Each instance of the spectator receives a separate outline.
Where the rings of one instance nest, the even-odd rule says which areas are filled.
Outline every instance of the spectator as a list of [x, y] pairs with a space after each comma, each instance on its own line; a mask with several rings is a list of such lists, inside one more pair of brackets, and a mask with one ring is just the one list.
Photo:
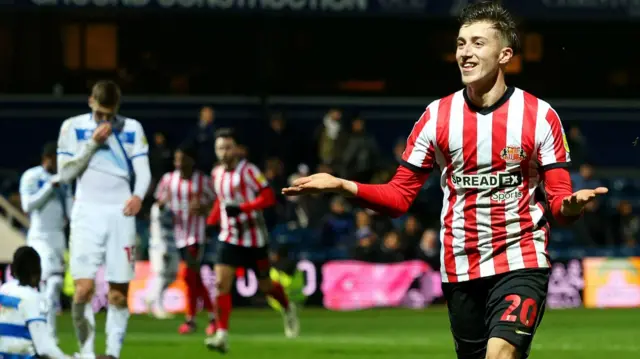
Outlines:
[[423, 232], [422, 237], [420, 243], [419, 252], [419, 258], [426, 262], [434, 270], [439, 271], [440, 269], [439, 237], [438, 232], [434, 229], [428, 229]]
[[343, 177], [345, 177], [360, 182], [369, 182], [377, 168], [379, 152], [377, 143], [374, 137], [369, 134], [365, 131], [365, 121], [361, 118], [357, 116], [352, 123], [352, 130], [350, 135], [347, 140], [345, 150], [341, 158]]
[[368, 213], [364, 210], [358, 210], [355, 215], [356, 236], [358, 236], [358, 233], [367, 233], [372, 232], [371, 223], [371, 219]]
[[[293, 228], [308, 228], [310, 225], [310, 207], [315, 198], [312, 196], [301, 197], [297, 195], [292, 197], [285, 197], [285, 203], [279, 211], [280, 220], [288, 224]], [[305, 164], [300, 164], [298, 167], [298, 171], [288, 177], [287, 182], [289, 186], [298, 178], [305, 176], [309, 174], [309, 167]]]
[[267, 228], [271, 229], [274, 228], [278, 221], [278, 213], [283, 213], [287, 204], [287, 199], [281, 193], [281, 189], [287, 184], [286, 179], [284, 176], [282, 162], [277, 158], [271, 158], [267, 161], [264, 172], [264, 175], [275, 193], [276, 199], [276, 206], [262, 210], [267, 224]]
[[401, 242], [403, 245], [403, 251], [405, 258], [417, 258], [417, 251], [420, 243], [421, 237], [421, 233], [420, 224], [416, 216], [410, 214], [407, 218], [404, 224], [404, 227], [401, 233]]
[[567, 139], [568, 145], [570, 149], [571, 163], [572, 161], [573, 168], [578, 168], [587, 161], [587, 144], [586, 140], [578, 126], [572, 126], [569, 131], [569, 135]]
[[301, 197], [295, 196], [293, 197], [286, 197], [286, 201], [280, 210], [277, 211], [278, 215], [275, 222], [287, 223], [288, 227], [292, 229], [303, 228], [309, 228], [309, 215], [307, 209], [304, 205], [305, 204]]
[[[305, 213], [308, 219], [308, 227], [310, 228], [317, 229], [322, 228], [326, 214], [330, 211], [330, 195], [319, 193], [304, 197], [301, 197], [298, 201], [299, 206]], [[305, 176], [309, 174], [309, 167], [303, 164], [299, 166], [298, 173], [291, 176], [289, 180], [292, 182], [298, 176]], [[324, 166], [319, 166], [318, 169], [324, 172], [331, 172], [331, 168]]]
[[640, 219], [633, 212], [633, 207], [629, 201], [623, 200], [618, 204], [617, 213], [614, 217], [615, 236], [620, 242], [616, 244], [628, 247], [637, 247], [640, 229]]
[[598, 200], [594, 200], [586, 205], [583, 217], [576, 222], [573, 226], [573, 230], [576, 240], [580, 245], [595, 247], [612, 245], [614, 242], [613, 235], [610, 222], [601, 209], [600, 204]]
[[335, 109], [331, 109], [325, 116], [321, 125], [316, 132], [317, 153], [320, 164], [332, 165], [336, 165], [337, 159], [339, 159], [343, 150], [347, 139], [347, 135], [343, 128], [341, 123], [342, 117], [342, 111]]
[[398, 139], [395, 145], [393, 150], [394, 160], [394, 169], [402, 160], [402, 156], [406, 147], [406, 139]]
[[291, 150], [299, 147], [296, 144], [296, 136], [287, 125], [283, 116], [282, 113], [276, 112], [271, 115], [269, 123], [269, 127], [264, 135], [264, 139], [262, 155], [263, 162], [272, 157], [276, 157], [281, 159], [284, 165], [285, 173], [291, 173], [292, 169], [299, 157], [298, 158], [299, 151]]
[[392, 159], [390, 161], [387, 157], [385, 164], [376, 172], [371, 180], [372, 184], [381, 184], [386, 183], [391, 179], [395, 172], [402, 158], [403, 153], [406, 145], [406, 139], [398, 139], [394, 147]]
[[593, 167], [589, 164], [585, 163], [580, 165], [578, 173], [573, 174], [572, 179], [574, 192], [583, 189], [596, 188], [602, 186], [601, 182], [593, 177], [594, 173]]
[[372, 230], [380, 237], [382, 237], [388, 232], [395, 230], [395, 228], [393, 224], [393, 220], [389, 217], [370, 210], [367, 211], [371, 217], [371, 222]]
[[208, 174], [211, 171], [213, 166], [216, 161], [214, 149], [215, 141], [215, 112], [213, 108], [208, 106], [203, 106], [200, 111], [198, 124], [189, 135], [188, 141], [192, 142], [195, 144], [198, 155], [196, 166], [196, 168]]
[[349, 211], [348, 205], [342, 197], [336, 196], [331, 200], [330, 209], [330, 213], [325, 216], [322, 228], [322, 244], [324, 248], [341, 247], [350, 247], [350, 238], [353, 234], [354, 226], [353, 219]]
[[385, 234], [383, 241], [381, 245], [380, 261], [384, 263], [396, 263], [404, 261], [405, 257], [403, 251], [404, 246], [400, 238], [400, 234], [396, 231], [392, 231]]
[[287, 179], [284, 172], [284, 165], [282, 161], [278, 157], [274, 157], [268, 159], [265, 164], [265, 169], [264, 174], [267, 179], [273, 188], [280, 203], [284, 203], [284, 197], [281, 193], [281, 189], [284, 188], [287, 183]]
[[164, 174], [173, 170], [173, 154], [171, 149], [168, 145], [165, 134], [161, 132], [156, 132], [154, 135], [154, 141], [149, 153], [149, 157], [152, 177], [156, 183]]
[[365, 228], [356, 232], [356, 244], [354, 248], [352, 253], [353, 259], [366, 262], [378, 262], [380, 253], [379, 248], [377, 237], [369, 228]]

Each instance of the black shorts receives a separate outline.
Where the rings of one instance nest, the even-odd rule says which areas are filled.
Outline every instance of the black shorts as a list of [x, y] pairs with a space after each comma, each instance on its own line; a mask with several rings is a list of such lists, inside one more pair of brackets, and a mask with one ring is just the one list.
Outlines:
[[224, 264], [236, 268], [240, 267], [254, 270], [258, 279], [264, 279], [269, 277], [270, 267], [271, 269], [268, 253], [268, 246], [254, 248], [235, 245], [225, 242], [218, 242], [216, 250], [216, 264]]
[[527, 358], [535, 331], [540, 323], [544, 314], [549, 280], [549, 269], [523, 269], [491, 277], [456, 283], [443, 283], [443, 291], [448, 306], [451, 329], [454, 339], [458, 359], [484, 359], [489, 338], [497, 337], [506, 340], [517, 348], [523, 359]]
[[189, 245], [179, 249], [181, 259], [185, 262], [188, 267], [193, 268], [199, 268], [202, 264], [204, 255], [204, 251], [205, 245], [195, 244]]

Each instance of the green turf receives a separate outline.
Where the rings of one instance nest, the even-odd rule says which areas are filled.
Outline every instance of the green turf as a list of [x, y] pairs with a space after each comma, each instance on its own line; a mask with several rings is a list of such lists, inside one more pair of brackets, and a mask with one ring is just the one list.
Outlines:
[[[301, 311], [302, 333], [299, 338], [291, 340], [284, 338], [280, 315], [271, 310], [237, 310], [233, 312], [229, 352], [225, 358], [262, 359], [413, 359], [436, 359], [455, 358], [445, 310], [441, 307], [417, 311], [398, 309], [391, 309], [350, 312], [334, 312], [318, 309], [306, 309]], [[535, 338], [531, 357], [535, 359], [596, 359], [640, 358], [640, 310], [556, 310], [548, 311]], [[199, 333], [188, 336], [179, 336], [176, 331], [179, 320], [158, 321], [145, 316], [132, 316], [122, 355], [123, 359], [145, 359], [202, 358], [221, 356], [208, 350], [203, 346], [205, 317], [200, 319], [201, 329]], [[65, 315], [59, 318], [59, 328], [62, 349], [70, 353], [77, 350], [69, 316]], [[98, 326], [97, 351], [102, 354], [104, 348], [104, 313], [97, 316]]]

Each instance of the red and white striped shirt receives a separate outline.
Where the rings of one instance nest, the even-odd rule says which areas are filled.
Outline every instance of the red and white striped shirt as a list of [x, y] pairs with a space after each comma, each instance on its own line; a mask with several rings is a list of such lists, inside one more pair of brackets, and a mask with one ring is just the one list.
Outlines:
[[268, 237], [266, 226], [261, 210], [253, 210], [242, 213], [236, 217], [228, 217], [224, 207], [225, 203], [243, 204], [254, 201], [262, 190], [269, 186], [267, 179], [255, 165], [245, 160], [241, 160], [234, 169], [227, 170], [222, 166], [216, 166], [212, 171], [212, 176], [215, 192], [220, 202], [220, 229], [219, 240], [228, 243], [245, 247], [259, 248], [267, 245]]
[[211, 204], [215, 197], [215, 195], [211, 178], [198, 171], [194, 171], [191, 178], [186, 179], [181, 176], [180, 171], [177, 170], [164, 174], [156, 189], [155, 198], [159, 201], [166, 201], [166, 204], [174, 214], [174, 235], [177, 248], [181, 248], [195, 244], [201, 244], [205, 242], [206, 215], [194, 215], [189, 212], [190, 202], [194, 199], [199, 199], [200, 203], [206, 205]]
[[543, 217], [544, 207], [533, 195], [540, 184], [540, 174], [543, 169], [568, 166], [570, 159], [568, 147], [560, 119], [548, 103], [516, 88], [509, 88], [501, 100], [490, 108], [476, 109], [466, 97], [466, 92], [462, 90], [430, 104], [415, 125], [408, 139], [403, 158], [405, 167], [419, 171], [431, 170], [436, 163], [441, 169], [441, 186], [444, 192], [443, 208], [441, 215], [441, 253], [443, 282], [460, 282], [526, 268], [549, 268], [547, 249], [549, 230]]

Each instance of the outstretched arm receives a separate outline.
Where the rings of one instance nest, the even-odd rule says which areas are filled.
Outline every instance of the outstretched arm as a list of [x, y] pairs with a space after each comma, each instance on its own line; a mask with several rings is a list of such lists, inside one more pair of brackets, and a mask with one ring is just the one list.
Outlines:
[[609, 190], [603, 186], [595, 189], [584, 189], [572, 194], [572, 186], [569, 171], [565, 168], [553, 168], [548, 170], [541, 172], [541, 178], [544, 182], [544, 186], [547, 197], [547, 201], [551, 212], [555, 220], [562, 225], [569, 225], [579, 219], [583, 212], [584, 206], [598, 195], [606, 194]]
[[399, 217], [407, 211], [417, 196], [435, 162], [435, 131], [436, 121], [432, 120], [432, 114], [437, 114], [438, 102], [434, 102], [428, 107], [414, 126], [412, 131], [407, 140], [407, 145], [403, 154], [401, 164], [390, 182], [380, 185], [363, 184], [339, 178], [323, 173], [297, 179], [291, 187], [283, 189], [282, 193], [288, 196], [322, 192], [332, 192], [351, 197], [356, 197], [356, 201], [363, 206], [384, 214], [394, 217]]
[[539, 145], [537, 156], [538, 163], [541, 168], [540, 174], [547, 196], [547, 201], [553, 216], [559, 224], [566, 225], [573, 223], [580, 217], [586, 205], [598, 195], [606, 194], [609, 190], [604, 187], [581, 190], [573, 193], [570, 175], [568, 169], [570, 162], [570, 153], [560, 118], [554, 109], [545, 104], [546, 109], [540, 109], [546, 112], [544, 118], [540, 119], [536, 125], [536, 141]]
[[580, 215], [566, 216], [562, 213], [562, 207], [563, 199], [572, 195], [572, 185], [569, 172], [564, 168], [556, 168], [541, 172], [541, 179], [543, 182], [549, 208], [553, 217], [559, 224], [568, 225], [579, 219]]
[[399, 166], [390, 182], [380, 185], [376, 185], [355, 183], [356, 187], [355, 196], [357, 201], [360, 205], [378, 212], [394, 217], [398, 217], [406, 213], [418, 194], [424, 183], [428, 177], [428, 173], [419, 172], [415, 172], [403, 166]]
[[394, 176], [390, 182], [381, 185], [363, 184], [335, 177], [325, 173], [315, 174], [311, 176], [300, 178], [293, 182], [291, 187], [283, 189], [283, 194], [291, 196], [305, 194], [323, 192], [332, 192], [348, 197], [355, 197], [357, 202], [362, 206], [393, 217], [398, 217], [406, 213], [418, 194], [422, 186], [428, 177], [428, 172], [415, 172], [403, 166], [399, 166]]

